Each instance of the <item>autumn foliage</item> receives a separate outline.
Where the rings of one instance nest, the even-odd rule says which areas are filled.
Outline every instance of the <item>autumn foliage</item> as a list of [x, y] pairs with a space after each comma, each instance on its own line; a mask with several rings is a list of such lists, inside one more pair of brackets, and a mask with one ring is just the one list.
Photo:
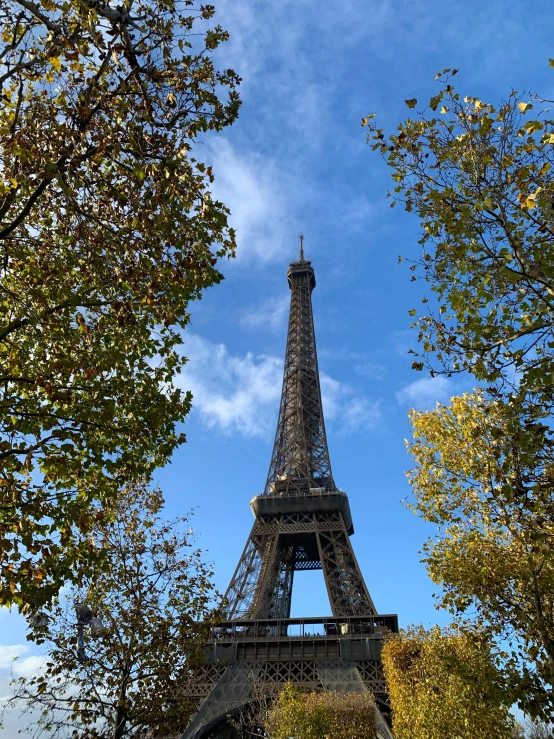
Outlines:
[[509, 391], [532, 392], [540, 403], [552, 407], [554, 400], [551, 367], [554, 356], [554, 129], [551, 103], [512, 91], [506, 99], [495, 104], [472, 95], [461, 96], [451, 81], [457, 70], [445, 70], [439, 77], [440, 91], [426, 103], [413, 98], [405, 102], [413, 112], [394, 132], [384, 133], [373, 115], [365, 119], [372, 148], [381, 153], [391, 169], [394, 186], [391, 205], [399, 203], [419, 217], [421, 224], [421, 253], [411, 266], [412, 279], [422, 278], [431, 288], [422, 308], [411, 310], [419, 328], [419, 356], [413, 367], [451, 374], [468, 370], [478, 379]]
[[132, 5], [84, 0], [6, 0], [0, 4], [0, 25], [2, 62], [0, 112], [0, 552], [0, 603], [35, 608], [52, 597], [67, 579], [77, 580], [100, 554], [88, 534], [123, 485], [148, 475], [167, 461], [184, 436], [176, 427], [190, 409], [191, 396], [173, 383], [185, 360], [179, 349], [190, 303], [221, 278], [216, 261], [234, 255], [234, 234], [227, 226], [227, 208], [211, 197], [212, 169], [197, 158], [194, 139], [232, 124], [238, 114], [237, 74], [216, 68], [211, 55], [228, 34], [212, 22], [214, 8], [187, 1], [137, 0]]
[[408, 475], [415, 497], [412, 508], [438, 530], [424, 547], [424, 561], [433, 580], [439, 585], [438, 602], [456, 616], [473, 617], [501, 647], [500, 657], [511, 697], [528, 713], [549, 722], [554, 714], [554, 528], [554, 499], [552, 415], [554, 408], [554, 124], [551, 101], [513, 90], [502, 100], [492, 101], [458, 93], [453, 80], [458, 71], [447, 69], [437, 75], [439, 90], [430, 100], [406, 99], [409, 115], [394, 131], [385, 132], [372, 114], [362, 121], [369, 128], [368, 143], [388, 163], [394, 184], [390, 206], [400, 204], [419, 218], [421, 226], [420, 248], [410, 266], [412, 280], [420, 279], [428, 289], [420, 306], [409, 311], [418, 330], [413, 369], [452, 377], [466, 372], [481, 386], [475, 392], [451, 399], [451, 404], [424, 413], [412, 412], [413, 440], [407, 444], [416, 464]]
[[329, 739], [377, 739], [375, 705], [369, 694], [326, 692], [318, 692], [302, 693], [293, 685], [289, 683], [284, 688], [274, 706], [270, 709], [266, 729], [271, 739]]
[[[28, 726], [39, 736], [70, 736], [82, 739], [120, 739], [124, 737], [161, 737], [181, 735], [198, 703], [187, 696], [187, 687], [194, 678], [194, 667], [205, 660], [206, 627], [202, 623], [216, 617], [210, 605], [215, 595], [211, 581], [211, 570], [194, 544], [194, 538], [187, 517], [169, 521], [162, 519], [163, 498], [160, 492], [139, 484], [121, 491], [113, 519], [93, 531], [107, 552], [109, 567], [80, 587], [69, 588], [52, 604], [30, 619], [31, 635], [46, 653], [45, 663], [35, 675], [20, 678], [13, 683], [14, 697], [2, 708], [23, 711]], [[102, 623], [100, 633], [92, 633], [86, 626], [84, 654], [78, 651], [75, 603], [85, 603]]]
[[424, 412], [410, 412], [414, 438], [408, 445], [415, 464], [408, 476], [414, 493], [413, 510], [437, 527], [437, 533], [424, 545], [424, 561], [432, 578], [442, 589], [439, 602], [455, 615], [470, 614], [484, 623], [493, 635], [502, 639], [503, 666], [513, 697], [527, 713], [549, 720], [554, 710], [552, 687], [554, 683], [554, 439], [542, 412], [531, 411], [514, 399], [509, 403], [488, 400], [481, 392], [451, 398], [451, 405]]
[[442, 630], [436, 627], [427, 632], [421, 627], [414, 627], [388, 639], [384, 647], [382, 656], [393, 716], [393, 729], [396, 739], [500, 739], [510, 739], [514, 725], [500, 674], [494, 665], [486, 638], [481, 634], [472, 631]]

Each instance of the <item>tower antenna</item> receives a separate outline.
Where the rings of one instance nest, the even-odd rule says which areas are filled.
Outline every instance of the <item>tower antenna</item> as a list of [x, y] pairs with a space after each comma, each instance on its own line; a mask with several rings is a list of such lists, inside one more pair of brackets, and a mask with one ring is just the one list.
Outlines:
[[303, 244], [304, 236], [302, 232], [301, 232], [299, 236], [300, 247], [299, 252], [299, 261], [304, 261], [304, 257]]

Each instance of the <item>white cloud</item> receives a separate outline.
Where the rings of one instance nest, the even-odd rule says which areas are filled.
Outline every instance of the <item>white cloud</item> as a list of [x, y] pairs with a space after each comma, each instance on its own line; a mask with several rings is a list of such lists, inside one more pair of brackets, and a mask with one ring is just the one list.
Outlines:
[[32, 677], [38, 674], [45, 663], [45, 657], [37, 655], [32, 655], [16, 661], [13, 666], [13, 675], [16, 677], [25, 677], [27, 678]]
[[[237, 232], [237, 261], [266, 264], [277, 260], [286, 261], [296, 250], [296, 234], [317, 211], [320, 227], [337, 229], [343, 234], [366, 232], [375, 207], [353, 181], [341, 184], [337, 177], [319, 177], [320, 166], [343, 147], [363, 146], [363, 135], [345, 134], [345, 111], [332, 102], [345, 94], [344, 79], [348, 49], [361, 43], [368, 33], [374, 34], [374, 17], [381, 23], [388, 13], [388, 0], [384, 0], [368, 15], [365, 0], [346, 0], [338, 14], [332, 3], [323, 3], [315, 14], [308, 2], [287, 0], [279, 3], [222, 0], [217, 7], [218, 22], [230, 32], [230, 39], [216, 51], [218, 66], [235, 68], [243, 78], [241, 93], [244, 103], [239, 124], [225, 136], [219, 135], [207, 138], [208, 152], [206, 157], [213, 165], [214, 177], [213, 194], [227, 205], [231, 212], [230, 222]], [[342, 103], [356, 110], [354, 130], [358, 128], [365, 104], [353, 99]]]
[[221, 136], [212, 140], [210, 146], [210, 158], [213, 163], [215, 179], [213, 196], [224, 202], [231, 212], [229, 223], [237, 232], [237, 261], [255, 261], [266, 263], [279, 259], [285, 261], [294, 254], [296, 226], [287, 203], [287, 197], [294, 197], [295, 186], [277, 166], [273, 160], [256, 151], [241, 152], [225, 138]]
[[366, 430], [374, 428], [381, 418], [380, 403], [359, 395], [347, 384], [334, 379], [324, 373], [320, 373], [320, 380], [323, 406], [325, 419], [337, 424], [338, 433], [353, 433], [360, 430]]
[[248, 436], [264, 436], [269, 430], [271, 420], [276, 411], [280, 394], [283, 362], [275, 357], [248, 352], [243, 356], [231, 354], [223, 344], [215, 344], [195, 335], [188, 334], [185, 345], [185, 353], [189, 360], [181, 375], [181, 385], [194, 393], [193, 406], [200, 415], [201, 420], [208, 428], [217, 428], [224, 432], [238, 432]]
[[260, 305], [250, 308], [241, 318], [241, 324], [250, 327], [268, 327], [274, 330], [280, 329], [284, 324], [287, 318], [290, 302], [290, 296], [287, 294], [277, 298], [273, 298], [263, 301]]
[[425, 377], [417, 380], [401, 388], [396, 394], [398, 402], [403, 405], [409, 405], [417, 409], [426, 409], [432, 407], [438, 402], [448, 402], [450, 398], [455, 392], [454, 384], [448, 379], [439, 375], [438, 377]]
[[343, 432], [348, 433], [356, 431], [359, 429], [373, 429], [378, 425], [381, 419], [381, 409], [379, 401], [373, 401], [363, 397], [353, 397], [344, 409], [343, 426]]
[[11, 669], [14, 659], [19, 657], [27, 651], [28, 651], [28, 647], [25, 645], [0, 645], [0, 669]]
[[15, 644], [13, 645], [0, 645], [0, 670], [8, 671], [15, 677], [29, 677], [35, 675], [39, 671], [45, 660], [44, 656], [36, 655], [22, 656], [29, 652], [28, 645]]
[[0, 645], [0, 709], [2, 709], [2, 727], [0, 733], [2, 737], [21, 737], [21, 739], [30, 739], [36, 734], [33, 725], [40, 716], [40, 711], [27, 710], [22, 707], [8, 707], [5, 703], [13, 697], [12, 680], [21, 677], [29, 678], [37, 674], [46, 661], [45, 657], [39, 655], [27, 654], [31, 651], [28, 645], [15, 644], [13, 645]]
[[[274, 356], [249, 352], [243, 355], [232, 354], [224, 344], [216, 344], [190, 333], [186, 336], [184, 352], [190, 360], [181, 374], [180, 386], [193, 392], [193, 407], [206, 427], [217, 429], [225, 433], [239, 433], [248, 437], [266, 437], [274, 431], [281, 390], [283, 365], [282, 360]], [[321, 372], [321, 389], [325, 419], [336, 423], [339, 433], [351, 433], [358, 430], [373, 428], [380, 418], [379, 404], [355, 393], [349, 386]]]

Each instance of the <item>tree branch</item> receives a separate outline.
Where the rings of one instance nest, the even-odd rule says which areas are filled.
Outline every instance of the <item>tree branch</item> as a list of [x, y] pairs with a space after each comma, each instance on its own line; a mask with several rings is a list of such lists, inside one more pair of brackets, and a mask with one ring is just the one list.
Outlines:
[[61, 33], [61, 27], [51, 21], [40, 9], [37, 5], [29, 0], [16, 0], [17, 3], [31, 12], [34, 17], [35, 17], [52, 32], [57, 35]]

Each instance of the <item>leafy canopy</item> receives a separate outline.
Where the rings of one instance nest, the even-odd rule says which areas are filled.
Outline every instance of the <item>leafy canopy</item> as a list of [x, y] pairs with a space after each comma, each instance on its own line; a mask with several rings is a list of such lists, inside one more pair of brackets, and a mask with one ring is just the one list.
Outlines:
[[412, 627], [387, 639], [382, 652], [382, 658], [393, 716], [393, 731], [397, 739], [475, 739], [510, 739], [515, 722], [509, 711], [500, 673], [495, 666], [488, 643], [483, 634], [467, 630], [433, 628], [427, 632], [423, 627]]
[[438, 405], [433, 411], [410, 413], [414, 439], [407, 445], [416, 466], [407, 474], [416, 499], [411, 506], [416, 513], [437, 526], [437, 533], [424, 546], [424, 561], [433, 580], [442, 587], [439, 603], [455, 614], [473, 614], [497, 636], [504, 638], [504, 667], [513, 696], [527, 713], [547, 719], [554, 711], [554, 487], [554, 442], [551, 429], [533, 407], [529, 409], [514, 397], [509, 403], [489, 400], [478, 392], [452, 398], [449, 406]]
[[[33, 619], [30, 637], [47, 648], [45, 666], [33, 676], [13, 681], [14, 696], [7, 705], [8, 709], [28, 712], [28, 720], [34, 724], [35, 736], [51, 737], [72, 735], [81, 739], [116, 739], [120, 737], [175, 736], [183, 732], [197, 705], [187, 697], [187, 688], [193, 679], [191, 670], [204, 660], [206, 630], [199, 622], [217, 617], [209, 608], [214, 595], [210, 568], [204, 562], [200, 551], [195, 549], [187, 518], [165, 521], [160, 516], [163, 499], [160, 491], [139, 485], [123, 490], [112, 519], [94, 532], [107, 552], [109, 568], [97, 575], [86, 588], [73, 588]], [[75, 603], [85, 603], [103, 624], [103, 630], [94, 637], [86, 626], [84, 659], [78, 657]]]
[[424, 106], [414, 98], [405, 102], [415, 115], [400, 124], [396, 133], [387, 136], [376, 124], [373, 115], [365, 119], [372, 148], [381, 153], [391, 169], [395, 183], [392, 205], [402, 201], [406, 210], [418, 213], [422, 228], [422, 257], [412, 265], [414, 281], [419, 274], [429, 283], [435, 300], [424, 299], [426, 313], [411, 311], [418, 319], [422, 361], [414, 361], [413, 368], [451, 373], [469, 370], [481, 381], [534, 392], [542, 403], [553, 404], [554, 390], [551, 368], [554, 357], [554, 128], [550, 103], [530, 99], [514, 90], [507, 99], [496, 105], [473, 96], [461, 97], [450, 81], [456, 70], [445, 70], [439, 77], [442, 89]]
[[266, 728], [271, 739], [329, 739], [376, 739], [376, 711], [374, 702], [369, 694], [326, 692], [301, 693], [293, 684], [287, 683], [279, 695], [278, 699], [269, 712]]
[[232, 124], [238, 114], [237, 74], [215, 68], [212, 53], [228, 36], [219, 26], [210, 27], [214, 6], [199, 6], [189, 0], [134, 0], [133, 4], [87, 0], [5, 0], [0, 7], [0, 366], [0, 603], [35, 607], [53, 597], [65, 579], [76, 581], [99, 554], [90, 537], [82, 536], [95, 525], [94, 499], [103, 509], [126, 482], [149, 476], [154, 468], [165, 463], [185, 437], [176, 428], [189, 411], [191, 396], [173, 384], [184, 360], [178, 351], [190, 301], [221, 279], [215, 262], [234, 253], [234, 232], [227, 227], [227, 209], [209, 194], [214, 173], [195, 156], [194, 140], [200, 135]]

